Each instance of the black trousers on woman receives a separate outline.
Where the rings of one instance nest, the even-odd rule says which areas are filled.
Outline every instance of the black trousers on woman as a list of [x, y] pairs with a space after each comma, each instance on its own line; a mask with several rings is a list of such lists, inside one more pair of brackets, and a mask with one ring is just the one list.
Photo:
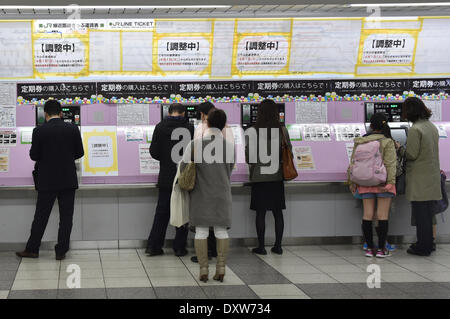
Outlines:
[[427, 255], [432, 252], [433, 239], [432, 218], [434, 214], [432, 211], [432, 201], [412, 201], [411, 204], [412, 210], [412, 214], [416, 221], [417, 242], [415, 246], [415, 250], [419, 252]]

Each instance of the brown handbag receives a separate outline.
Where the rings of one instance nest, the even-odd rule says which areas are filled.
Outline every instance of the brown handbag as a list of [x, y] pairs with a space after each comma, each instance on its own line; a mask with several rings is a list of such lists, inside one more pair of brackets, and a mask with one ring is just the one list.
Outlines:
[[187, 191], [191, 191], [193, 190], [195, 186], [196, 176], [196, 166], [194, 162], [189, 162], [181, 172], [178, 178], [178, 183], [181, 189]]
[[291, 150], [288, 144], [286, 135], [283, 129], [281, 129], [282, 135], [282, 166], [283, 178], [286, 182], [287, 181], [295, 179], [298, 175], [298, 173], [295, 167], [293, 159], [293, 155]]

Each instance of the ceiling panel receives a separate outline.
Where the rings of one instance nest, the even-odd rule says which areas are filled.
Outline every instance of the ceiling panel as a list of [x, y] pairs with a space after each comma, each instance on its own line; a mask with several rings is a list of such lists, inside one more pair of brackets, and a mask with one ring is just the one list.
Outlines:
[[[239, 5], [233, 5], [229, 7], [213, 8], [201, 8], [183, 7], [161, 8], [111, 8], [107, 6], [99, 7], [95, 9], [89, 8], [81, 8], [81, 18], [127, 18], [138, 17], [155, 18], [159, 17], [184, 18], [227, 17], [231, 18], [236, 17], [262, 17], [266, 16], [275, 17], [277, 16], [282, 17], [309, 17], [307, 16], [317, 17], [321, 16], [328, 17], [334, 17], [350, 16], [354, 17], [369, 16], [370, 12], [367, 11], [367, 7], [350, 7], [349, 5], [337, 4], [307, 4], [309, 1], [302, 1], [306, 4], [284, 4], [283, 1], [276, 1], [280, 4], [271, 4], [263, 5], [259, 4]], [[62, 18], [69, 16], [70, 13], [61, 8], [56, 9], [40, 8], [30, 8], [17, 10], [17, 8], [6, 8], [0, 5], [0, 18], [6, 19], [19, 18], [23, 19], [28, 18], [36, 19], [43, 18]], [[430, 15], [450, 15], [450, 6], [398, 6], [396, 7], [381, 7], [381, 15], [387, 16]]]

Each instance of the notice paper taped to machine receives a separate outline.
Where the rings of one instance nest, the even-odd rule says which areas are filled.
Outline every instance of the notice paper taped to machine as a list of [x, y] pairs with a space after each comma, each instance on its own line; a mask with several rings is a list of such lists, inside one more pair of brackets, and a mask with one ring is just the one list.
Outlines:
[[293, 152], [294, 158], [296, 165], [297, 170], [314, 170], [316, 169], [313, 156], [312, 151], [310, 146], [295, 146], [297, 147], [293, 147]]

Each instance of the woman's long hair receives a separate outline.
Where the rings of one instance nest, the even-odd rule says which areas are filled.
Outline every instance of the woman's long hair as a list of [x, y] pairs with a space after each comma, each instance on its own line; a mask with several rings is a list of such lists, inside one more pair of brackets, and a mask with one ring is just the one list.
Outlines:
[[370, 121], [370, 125], [373, 130], [380, 131], [387, 138], [391, 138], [392, 140], [391, 130], [388, 124], [388, 121], [386, 116], [382, 113], [376, 113], [371, 117]]
[[262, 128], [281, 128], [280, 122], [278, 105], [272, 100], [268, 99], [264, 99], [260, 104], [258, 108], [257, 119], [254, 127], [257, 129]]

